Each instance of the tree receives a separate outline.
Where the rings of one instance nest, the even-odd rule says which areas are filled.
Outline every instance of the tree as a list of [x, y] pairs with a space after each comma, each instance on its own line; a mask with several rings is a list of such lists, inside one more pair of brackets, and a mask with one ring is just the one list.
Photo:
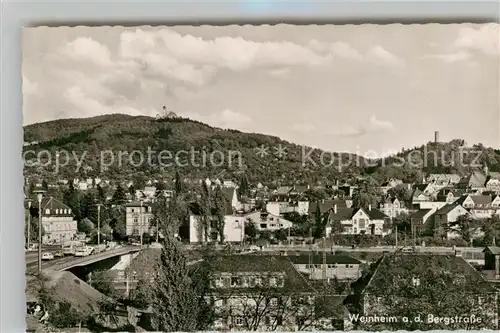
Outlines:
[[102, 204], [106, 204], [107, 199], [105, 190], [102, 188], [100, 184], [98, 184], [96, 188], [97, 192], [96, 198], [98, 202]]
[[42, 189], [45, 189], [43, 190], [48, 191], [49, 187], [47, 181], [44, 179], [42, 182]]
[[122, 186], [119, 184], [116, 189], [112, 196], [111, 203], [115, 205], [121, 205], [125, 203], [126, 201], [126, 197], [125, 192]]
[[87, 234], [90, 234], [94, 228], [94, 223], [87, 218], [84, 218], [84, 219], [78, 222], [77, 227], [79, 232], [83, 232]]
[[112, 280], [114, 277], [111, 271], [103, 270], [100, 270], [92, 272], [92, 279], [91, 277], [90, 285], [105, 295], [113, 298], [117, 297], [117, 291], [113, 285]]
[[450, 230], [457, 231], [465, 242], [470, 243], [473, 237], [475, 224], [472, 218], [468, 214], [466, 215], [462, 215], [457, 218], [455, 222], [450, 222], [449, 225]]
[[243, 174], [241, 177], [239, 184], [238, 190], [238, 194], [243, 197], [244, 196], [248, 196], [250, 193], [250, 188], [246, 174]]
[[196, 310], [197, 303], [196, 295], [192, 287], [192, 282], [188, 274], [188, 270], [186, 258], [182, 250], [181, 245], [174, 236], [169, 227], [164, 230], [163, 248], [160, 259], [157, 265], [157, 274], [151, 286], [151, 304], [153, 304], [151, 318], [153, 328], [158, 331], [165, 331], [169, 332], [182, 331], [193, 331], [197, 328], [196, 321], [197, 317]]
[[257, 235], [257, 229], [253, 221], [249, 220], [245, 221], [245, 235], [251, 239], [251, 240], [255, 240]]
[[499, 216], [494, 214], [489, 218], [484, 221], [482, 226], [482, 230], [484, 233], [483, 240], [486, 245], [493, 245], [494, 240], [496, 244], [500, 244], [500, 218]]
[[217, 186], [215, 191], [214, 198], [214, 211], [216, 228], [219, 236], [220, 243], [224, 243], [224, 230], [225, 222], [226, 208], [228, 204], [228, 200], [225, 196], [220, 186]]
[[366, 178], [357, 182], [357, 187], [354, 192], [352, 197], [353, 203], [353, 207], [360, 208], [367, 207], [368, 205], [377, 206], [381, 196], [381, 193], [379, 188], [379, 184], [371, 177]]
[[176, 170], [174, 181], [174, 189], [176, 194], [179, 195], [183, 192], [183, 183], [179, 172], [177, 171]]
[[133, 184], [131, 185], [130, 185], [128, 189], [129, 195], [133, 198], [135, 198], [136, 194], [136, 190]]
[[282, 229], [279, 229], [274, 232], [274, 238], [279, 241], [283, 241], [287, 240], [288, 235], [286, 230]]

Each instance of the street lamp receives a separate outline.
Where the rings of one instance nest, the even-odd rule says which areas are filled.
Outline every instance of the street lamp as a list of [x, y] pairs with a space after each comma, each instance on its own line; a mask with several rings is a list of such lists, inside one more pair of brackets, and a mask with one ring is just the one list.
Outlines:
[[30, 247], [30, 237], [31, 219], [31, 210], [32, 200], [30, 199], [27, 200], [28, 204], [28, 218], [27, 235], [27, 248], [29, 251]]
[[97, 229], [97, 252], [100, 253], [100, 213], [102, 204], [96, 204], [98, 211]]
[[42, 205], [41, 205], [44, 193], [46, 193], [47, 192], [43, 189], [40, 189], [33, 191], [37, 196], [38, 202], [38, 215], [39, 213], [38, 220], [38, 272], [40, 273], [42, 269], [41, 265], [42, 253]]
[[140, 203], [139, 224], [140, 240], [140, 244], [142, 250], [143, 244], [143, 201], [141, 198]]

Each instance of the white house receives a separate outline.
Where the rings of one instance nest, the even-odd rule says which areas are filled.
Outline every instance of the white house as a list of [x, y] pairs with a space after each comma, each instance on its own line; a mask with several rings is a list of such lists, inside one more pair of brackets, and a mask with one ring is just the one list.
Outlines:
[[448, 204], [435, 212], [434, 215], [434, 221], [435, 227], [438, 231], [440, 235], [446, 233], [447, 238], [454, 238], [458, 236], [457, 231], [449, 230], [450, 224], [456, 222], [460, 216], [470, 216], [470, 214], [463, 206], [458, 203]]
[[392, 232], [389, 227], [387, 229], [389, 217], [376, 208], [372, 208], [370, 204], [368, 208], [339, 208], [335, 205], [333, 210], [328, 211], [328, 222], [325, 230], [327, 238], [331, 234], [339, 233], [335, 228], [339, 228], [340, 234], [364, 234], [384, 236]]
[[337, 279], [341, 281], [356, 281], [361, 275], [361, 262], [354, 258], [344, 255], [326, 254], [324, 259], [322, 254], [315, 254], [296, 254], [298, 255], [290, 254], [288, 257], [298, 271], [308, 276], [312, 280]]
[[[189, 243], [203, 243], [211, 241], [220, 241], [220, 236], [218, 235], [218, 231], [216, 227], [215, 216], [210, 219], [209, 225], [206, 234], [205, 232], [202, 219], [200, 215], [189, 215]], [[225, 242], [235, 242], [239, 243], [243, 241], [244, 237], [245, 223], [245, 217], [242, 215], [226, 215], [224, 218], [224, 226], [223, 230]]]
[[[245, 220], [244, 215], [234, 213], [242, 209], [242, 205], [238, 198], [235, 188], [222, 188], [222, 192], [227, 199], [227, 205], [225, 209], [226, 213], [224, 217], [224, 226], [223, 230], [224, 236], [224, 241], [229, 242], [241, 242], [244, 237], [244, 228]], [[188, 224], [188, 237], [190, 243], [196, 243], [212, 241], [219, 239], [220, 241], [220, 236], [216, 227], [216, 217], [214, 216], [209, 217], [209, 222], [206, 230], [199, 212], [199, 207], [193, 205], [190, 209]]]
[[296, 212], [300, 214], [300, 215], [304, 215], [308, 214], [309, 208], [309, 201], [269, 201], [266, 205], [266, 210], [270, 213], [276, 215], [281, 215], [287, 213]]
[[402, 202], [396, 198], [392, 198], [394, 199], [388, 199], [383, 203], [380, 204], [380, 211], [386, 215], [392, 218], [396, 217], [399, 215], [408, 213], [408, 209], [405, 207], [404, 202]]
[[244, 216], [246, 220], [252, 222], [258, 230], [266, 230], [273, 231], [281, 229], [288, 229], [292, 227], [293, 223], [283, 218], [278, 215], [269, 213], [270, 212], [263, 212], [258, 211], [247, 214]]
[[154, 217], [153, 204], [146, 202], [142, 202], [134, 201], [126, 204], [126, 236], [139, 236], [145, 233], [152, 234], [156, 234], [156, 227], [153, 222]]
[[42, 215], [42, 225], [44, 232], [42, 240], [43, 244], [53, 244], [51, 243], [61, 244], [73, 240], [73, 239], [77, 233], [77, 221], [73, 219], [73, 215], [71, 209], [60, 201], [52, 197], [47, 197], [42, 199], [41, 205], [42, 209], [41, 211]]

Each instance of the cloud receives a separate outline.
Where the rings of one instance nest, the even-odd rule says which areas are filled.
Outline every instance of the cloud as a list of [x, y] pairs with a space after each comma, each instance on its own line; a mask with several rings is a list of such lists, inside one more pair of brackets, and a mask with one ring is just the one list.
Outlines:
[[80, 37], [68, 43], [63, 45], [58, 48], [57, 53], [62, 56], [72, 59], [76, 61], [86, 61], [91, 62], [98, 65], [105, 66], [111, 66], [111, 57], [109, 49], [105, 46], [91, 38], [85, 37]]
[[489, 55], [498, 55], [500, 52], [500, 25], [496, 23], [483, 25], [478, 28], [464, 27], [460, 28], [457, 38], [455, 42], [455, 46], [462, 48], [470, 49], [482, 52]]
[[243, 130], [253, 123], [253, 121], [250, 117], [245, 115], [228, 109], [225, 109], [219, 112], [203, 114], [192, 112], [188, 112], [180, 114], [181, 116], [200, 121], [216, 127], [227, 129], [239, 129]]
[[67, 89], [63, 94], [64, 99], [73, 107], [77, 110], [78, 117], [89, 117], [106, 114], [117, 113], [132, 115], [145, 115], [154, 116], [155, 114], [153, 110], [138, 109], [129, 106], [113, 105], [106, 105], [97, 100], [91, 98], [90, 96], [86, 95], [82, 88], [78, 86], [74, 86]]
[[452, 63], [465, 61], [470, 60], [471, 56], [468, 52], [462, 51], [458, 51], [460, 52], [445, 54], [432, 54], [423, 56], [422, 59], [435, 59], [440, 60], [447, 63]]
[[365, 124], [361, 124], [356, 126], [348, 126], [341, 128], [338, 130], [331, 133], [336, 136], [343, 137], [358, 137], [363, 136], [367, 134], [379, 132], [393, 131], [394, 127], [391, 122], [387, 121], [378, 120], [375, 116], [371, 116]]
[[378, 45], [379, 46], [372, 47], [367, 53], [366, 57], [367, 61], [371, 61], [377, 64], [390, 67], [404, 67], [405, 64], [403, 60], [393, 54], [382, 47]]
[[286, 77], [290, 72], [291, 71], [290, 68], [286, 67], [285, 68], [281, 68], [273, 69], [268, 71], [268, 74], [274, 77]]

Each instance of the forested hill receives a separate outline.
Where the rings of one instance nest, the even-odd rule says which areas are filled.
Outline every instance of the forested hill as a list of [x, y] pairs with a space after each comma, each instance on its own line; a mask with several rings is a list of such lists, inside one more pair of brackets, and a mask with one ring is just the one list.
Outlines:
[[[465, 148], [461, 139], [445, 143], [430, 143], [400, 152], [383, 160], [368, 161], [356, 155], [330, 153], [294, 144], [273, 136], [215, 128], [197, 121], [178, 117], [166, 118], [158, 120], [150, 117], [113, 114], [89, 118], [65, 119], [24, 126], [24, 142], [37, 142], [23, 149], [36, 151], [49, 150], [54, 158], [56, 150], [64, 150], [80, 158], [86, 154], [81, 168], [76, 173], [75, 158], [71, 157], [69, 165], [60, 168], [56, 176], [53, 166], [26, 168], [26, 176], [36, 175], [43, 178], [106, 177], [115, 180], [131, 180], [138, 175], [149, 178], [168, 178], [177, 170], [185, 176], [194, 178], [219, 176], [224, 179], [236, 178], [244, 172], [250, 182], [262, 182], [270, 185], [301, 184], [325, 184], [369, 175], [379, 183], [396, 177], [406, 182], [418, 182], [427, 173], [453, 173], [466, 174], [486, 162], [491, 171], [500, 171], [500, 151], [484, 147], [480, 144]], [[147, 160], [148, 148], [152, 153], [152, 163], [145, 162], [139, 165], [137, 152], [131, 164], [127, 155], [123, 155], [121, 165], [118, 161], [118, 155], [140, 151]], [[167, 157], [182, 151], [180, 164], [172, 158], [163, 161], [163, 166], [158, 163], [157, 155], [160, 151], [167, 152]], [[110, 153], [115, 161], [101, 172], [101, 166], [110, 162]], [[241, 162], [234, 152], [240, 152]], [[101, 161], [100, 155], [108, 158]]]
[[[86, 171], [80, 170], [75, 175], [73, 167], [60, 168], [61, 178], [98, 176], [126, 180], [138, 173], [153, 177], [174, 175], [176, 168], [184, 175], [195, 178], [215, 176], [222, 174], [221, 178], [231, 178], [243, 173], [253, 182], [302, 183], [333, 182], [339, 178], [338, 161], [348, 165], [349, 158], [354, 166], [357, 159], [363, 163], [363, 158], [346, 154], [333, 154], [335, 161], [331, 163], [332, 154], [288, 142], [273, 136], [215, 128], [197, 121], [176, 117], [157, 120], [151, 117], [114, 114], [90, 118], [74, 119], [64, 119], [24, 126], [24, 142], [33, 144], [24, 147], [24, 150], [48, 150], [55, 156], [56, 151], [64, 150], [80, 156], [86, 151], [85, 161]], [[153, 163], [144, 163], [140, 166], [123, 163], [118, 167], [117, 157], [120, 152], [128, 152], [141, 151], [146, 159], [148, 149], [152, 151]], [[169, 162], [174, 162], [174, 158], [165, 160], [163, 167], [154, 161], [160, 151], [166, 152], [163, 157], [182, 151], [181, 158], [183, 162], [165, 166]], [[110, 156], [102, 151], [111, 151], [115, 158], [115, 163], [101, 174], [99, 156]], [[50, 167], [34, 167], [26, 169], [26, 173], [33, 175], [39, 173], [50, 177]], [[349, 168], [349, 172], [360, 173], [363, 166]], [[204, 152], [206, 161], [201, 160]], [[237, 151], [241, 154], [241, 164]], [[129, 158], [125, 157], [121, 160], [125, 161]]]

